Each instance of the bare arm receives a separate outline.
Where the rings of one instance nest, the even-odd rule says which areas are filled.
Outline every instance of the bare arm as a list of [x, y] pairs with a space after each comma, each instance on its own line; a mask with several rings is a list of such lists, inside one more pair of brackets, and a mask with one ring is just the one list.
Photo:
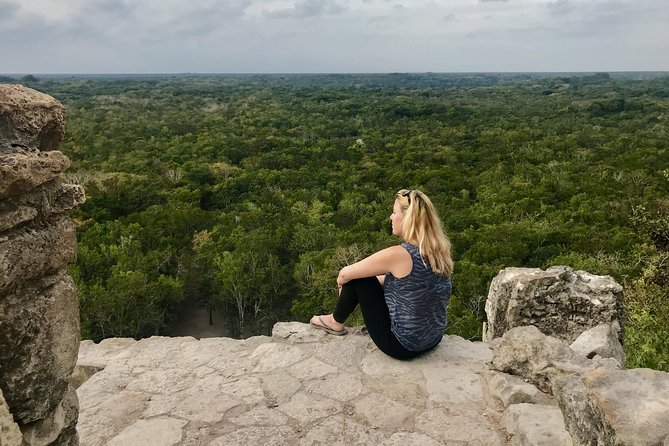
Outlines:
[[412, 268], [412, 261], [411, 256], [407, 250], [401, 246], [394, 246], [380, 251], [360, 261], [342, 268], [337, 279], [338, 286], [341, 286], [353, 279], [383, 275], [388, 272], [392, 273], [396, 277], [403, 277], [409, 274]]

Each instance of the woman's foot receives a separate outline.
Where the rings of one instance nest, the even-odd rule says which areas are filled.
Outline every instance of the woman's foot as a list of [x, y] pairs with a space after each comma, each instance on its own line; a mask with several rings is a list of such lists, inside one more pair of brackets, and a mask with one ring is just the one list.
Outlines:
[[310, 325], [315, 328], [323, 330], [330, 334], [337, 335], [343, 335], [347, 333], [345, 326], [334, 319], [332, 314], [327, 314], [329, 315], [313, 316], [310, 321]]

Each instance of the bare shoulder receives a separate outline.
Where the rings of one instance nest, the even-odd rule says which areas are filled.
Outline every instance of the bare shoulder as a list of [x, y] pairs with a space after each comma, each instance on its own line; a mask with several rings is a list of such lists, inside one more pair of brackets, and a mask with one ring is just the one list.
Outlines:
[[410, 258], [411, 256], [409, 252], [405, 248], [400, 245], [395, 245], [382, 250], [377, 252], [378, 255], [389, 258], [395, 260], [400, 260], [403, 258]]
[[384, 256], [388, 262], [390, 272], [397, 278], [405, 277], [411, 272], [413, 263], [411, 256], [407, 249], [400, 245], [396, 245], [385, 249], [379, 252], [379, 254]]

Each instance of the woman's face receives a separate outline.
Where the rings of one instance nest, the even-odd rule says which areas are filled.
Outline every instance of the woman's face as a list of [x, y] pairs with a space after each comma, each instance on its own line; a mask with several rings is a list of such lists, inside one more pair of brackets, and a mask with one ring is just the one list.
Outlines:
[[399, 203], [397, 200], [395, 200], [392, 213], [390, 217], [392, 224], [392, 234], [398, 236], [402, 236], [402, 232], [403, 228], [402, 229], [403, 212]]

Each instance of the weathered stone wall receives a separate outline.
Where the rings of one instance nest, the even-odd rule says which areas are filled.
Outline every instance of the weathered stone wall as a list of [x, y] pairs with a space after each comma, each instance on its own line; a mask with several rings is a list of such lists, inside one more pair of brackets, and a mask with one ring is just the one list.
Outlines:
[[[70, 166], [70, 162], [61, 152], [55, 151], [64, 137], [64, 107], [54, 98], [23, 86], [0, 84], [0, 389], [4, 398], [0, 407], [6, 407], [11, 415], [3, 420], [2, 428], [12, 420], [20, 427], [23, 445], [78, 445], [76, 430], [78, 403], [76, 392], [69, 383], [76, 361], [80, 342], [78, 301], [75, 286], [65, 269], [76, 253], [75, 225], [64, 213], [84, 201], [84, 189], [75, 185], [61, 184], [59, 174]], [[12, 437], [0, 442], [10, 444], [16, 439], [16, 431], [8, 430]]]

